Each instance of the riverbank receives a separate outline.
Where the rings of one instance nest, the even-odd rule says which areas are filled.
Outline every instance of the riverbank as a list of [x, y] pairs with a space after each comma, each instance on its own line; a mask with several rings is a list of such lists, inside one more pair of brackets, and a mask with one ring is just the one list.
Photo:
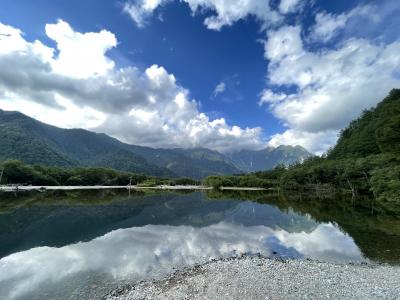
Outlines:
[[245, 257], [215, 261], [177, 272], [170, 276], [161, 280], [142, 282], [135, 285], [121, 288], [104, 298], [108, 300], [159, 299], [329, 299], [399, 299], [400, 291], [400, 267], [384, 265], [365, 265], [351, 264], [341, 265], [304, 260], [290, 260], [286, 261], [257, 257]]
[[266, 189], [266, 188], [248, 187], [220, 187], [220, 190], [224, 190], [241, 191], [262, 191], [273, 190], [272, 188]]
[[[214, 188], [205, 186], [185, 185], [179, 185], [171, 186], [167, 185], [151, 186], [23, 186], [11, 185], [9, 186], [0, 186], [0, 191], [6, 192], [29, 191], [64, 190], [92, 190], [115, 189], [138, 190], [144, 190], [148, 189], [161, 190], [211, 190]], [[244, 187], [220, 187], [221, 190], [247, 191], [268, 191], [264, 188]]]
[[170, 186], [166, 185], [154, 186], [110, 186], [19, 186], [13, 185], [11, 186], [0, 186], [0, 191], [6, 192], [29, 191], [64, 190], [95, 190], [114, 189], [137, 190], [153, 189], [158, 190], [208, 190], [212, 189], [211, 187], [187, 185], [188, 186]]

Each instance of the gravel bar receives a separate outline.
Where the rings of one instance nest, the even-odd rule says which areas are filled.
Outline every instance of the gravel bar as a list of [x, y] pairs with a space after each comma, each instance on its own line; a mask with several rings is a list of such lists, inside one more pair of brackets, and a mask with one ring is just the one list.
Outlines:
[[396, 266], [364, 264], [335, 264], [318, 262], [306, 260], [276, 260], [260, 257], [245, 257], [241, 258], [219, 260], [201, 265], [197, 265], [190, 269], [178, 271], [166, 278], [158, 280], [140, 282], [134, 285], [121, 287], [104, 298], [108, 300], [156, 299], [400, 299], [400, 267]]

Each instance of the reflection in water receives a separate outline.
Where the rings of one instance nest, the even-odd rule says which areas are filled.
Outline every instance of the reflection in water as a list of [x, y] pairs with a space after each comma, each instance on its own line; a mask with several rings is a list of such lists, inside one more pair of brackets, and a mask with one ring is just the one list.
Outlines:
[[247, 199], [262, 204], [267, 204], [286, 212], [292, 211], [302, 216], [309, 215], [315, 223], [335, 223], [342, 230], [351, 236], [364, 255], [369, 259], [373, 261], [385, 263], [396, 264], [400, 264], [400, 215], [394, 215], [378, 209], [374, 200], [362, 197], [354, 199], [349, 195], [326, 194], [324, 195], [302, 194], [297, 193], [281, 195], [277, 195], [272, 193], [237, 191], [211, 191], [206, 193], [210, 199], [214, 199], [220, 201], [224, 199]]
[[381, 215], [371, 215], [371, 210], [356, 207], [357, 203], [339, 199], [323, 200], [313, 199], [283, 198], [269, 193], [224, 193], [218, 192], [182, 194], [170, 193], [145, 194], [140, 193], [129, 195], [112, 191], [87, 192], [74, 191], [31, 194], [5, 197], [0, 193], [0, 299], [85, 299], [81, 292], [93, 291], [91, 298], [97, 299], [116, 284], [160, 276], [176, 268], [206, 261], [210, 259], [235, 255], [260, 253], [272, 257], [309, 258], [325, 261], [346, 262], [365, 261], [364, 254], [370, 260], [399, 263], [400, 259], [400, 222], [398, 218]]
[[[248, 201], [230, 200], [211, 201], [201, 193], [194, 193], [187, 195], [166, 194], [142, 196], [127, 198], [126, 194], [111, 196], [108, 203], [102, 204], [106, 200], [99, 195], [97, 199], [83, 200], [87, 196], [78, 193], [68, 194], [67, 199], [55, 197], [48, 199], [51, 194], [44, 193], [36, 202], [37, 204], [14, 209], [0, 215], [0, 258], [10, 254], [40, 246], [60, 247], [71, 244], [88, 241], [114, 230], [124, 228], [141, 227], [149, 224], [158, 225], [188, 225], [201, 227], [218, 223], [223, 221], [242, 224], [247, 226], [262, 225], [274, 228], [282, 228], [289, 232], [312, 231], [318, 224], [312, 218], [295, 213], [292, 209], [284, 213], [276, 207], [270, 205], [260, 204]], [[75, 203], [78, 198], [82, 203]]]
[[[105, 274], [107, 279], [120, 280], [140, 280], [146, 278], [158, 276], [170, 271], [175, 267], [193, 264], [215, 258], [225, 257], [244, 253], [270, 255], [276, 251], [282, 256], [297, 257], [309, 257], [321, 260], [359, 261], [363, 260], [361, 253], [351, 238], [343, 233], [332, 224], [320, 224], [311, 233], [301, 232], [291, 232], [281, 229], [274, 229], [264, 226], [251, 226], [247, 227], [239, 224], [224, 222], [204, 227], [155, 225], [116, 230], [89, 242], [75, 244], [59, 248], [41, 247], [28, 250], [10, 255], [0, 260], [0, 298], [12, 299], [26, 295], [39, 290], [43, 293], [46, 289], [46, 285], [56, 285], [65, 286], [70, 278], [75, 278], [88, 272], [95, 274]], [[85, 287], [86, 281], [82, 280], [78, 283]]]

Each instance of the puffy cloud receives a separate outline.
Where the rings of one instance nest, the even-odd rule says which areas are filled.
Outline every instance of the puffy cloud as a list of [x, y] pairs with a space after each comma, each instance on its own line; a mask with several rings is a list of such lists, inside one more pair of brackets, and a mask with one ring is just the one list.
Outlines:
[[154, 65], [142, 72], [134, 67], [117, 68], [114, 63], [107, 55], [107, 51], [118, 44], [114, 34], [105, 30], [98, 32], [80, 33], [73, 30], [70, 25], [63, 21], [46, 26], [46, 34], [56, 42], [58, 51], [43, 44], [39, 41], [29, 42], [25, 40], [21, 31], [12, 27], [0, 24], [0, 109], [17, 110], [47, 123], [63, 127], [82, 127], [104, 132], [130, 143], [158, 147], [195, 147], [200, 146], [223, 151], [240, 148], [263, 148], [261, 128], [241, 128], [227, 124], [224, 119], [211, 120], [204, 114], [200, 112], [196, 101], [190, 98], [189, 91], [179, 85], [175, 77], [160, 66]]
[[56, 73], [79, 78], [87, 78], [94, 75], [104, 75], [114, 68], [114, 62], [104, 54], [112, 48], [116, 47], [117, 43], [116, 37], [110, 32], [103, 30], [98, 33], [90, 33], [82, 34], [74, 31], [68, 23], [61, 20], [56, 24], [47, 24], [45, 29], [47, 36], [56, 42], [59, 53], [56, 60], [49, 59], [52, 64], [52, 68]]
[[334, 144], [337, 139], [337, 130], [329, 130], [317, 132], [310, 132], [293, 129], [289, 129], [279, 134], [272, 135], [269, 141], [269, 145], [273, 147], [277, 147], [280, 145], [300, 145], [318, 155], [322, 154], [330, 147]]
[[0, 23], [0, 54], [3, 55], [14, 52], [22, 51], [26, 50], [26, 44], [25, 40], [21, 37], [22, 32], [20, 30], [4, 24]]
[[[366, 39], [350, 38], [330, 49], [312, 51], [306, 50], [302, 43], [300, 26], [286, 26], [268, 33], [268, 40], [265, 44], [265, 56], [269, 60], [268, 75], [270, 89], [265, 90], [260, 100], [260, 104], [267, 104], [277, 118], [282, 120], [288, 129], [285, 133], [273, 135], [270, 145], [276, 145], [281, 143], [294, 145], [299, 144], [314, 152], [321, 153], [334, 143], [336, 133], [364, 110], [376, 105], [392, 88], [400, 86], [400, 78], [397, 74], [400, 67], [400, 42], [385, 43], [375, 43]], [[274, 93], [276, 89], [287, 92]]]
[[202, 9], [210, 9], [216, 12], [216, 15], [207, 17], [204, 22], [208, 29], [219, 30], [224, 26], [229, 26], [237, 21], [245, 18], [250, 15], [255, 17], [264, 24], [268, 24], [277, 22], [281, 20], [281, 18], [278, 13], [270, 9], [269, 1], [261, 0], [245, 0], [241, 1], [219, 0], [184, 0], [190, 7], [193, 12], [199, 11]]
[[6, 299], [16, 299], [28, 295], [32, 296], [39, 291], [39, 297], [46, 293], [47, 289], [62, 291], [64, 286], [79, 288], [89, 287], [90, 278], [96, 278], [97, 285], [101, 279], [108, 283], [121, 280], [136, 281], [152, 278], [172, 272], [174, 268], [201, 263], [213, 258], [229, 257], [243, 253], [259, 253], [268, 256], [278, 248], [280, 254], [295, 257], [307, 257], [320, 260], [363, 261], [361, 252], [350, 237], [331, 224], [320, 224], [311, 232], [294, 232], [262, 226], [251, 226], [247, 227], [232, 223], [222, 222], [204, 227], [153, 225], [117, 230], [88, 242], [70, 245], [59, 248], [39, 247], [7, 256], [0, 260], [0, 283], [3, 283], [0, 292], [0, 297]]
[[[222, 0], [181, 0], [181, 2], [187, 3], [193, 13], [201, 12], [205, 10], [210, 10], [216, 13], [214, 15], [206, 17], [204, 23], [209, 29], [215, 30], [219, 30], [224, 26], [229, 26], [236, 22], [249, 16], [253, 16], [258, 20], [265, 25], [278, 22], [282, 19], [278, 12], [272, 10], [268, 0], [244, 0], [240, 1]], [[126, 2], [123, 10], [131, 16], [131, 17], [140, 28], [144, 26], [146, 18], [150, 16], [158, 7], [173, 0], [139, 0], [135, 1]]]
[[[242, 1], [208, 0], [181, 0], [189, 5], [193, 13], [209, 10], [216, 14], [205, 18], [205, 25], [210, 29], [219, 30], [251, 15], [261, 22], [262, 29], [268, 30], [265, 45], [265, 57], [268, 62], [268, 84], [258, 104], [268, 106], [277, 118], [283, 121], [284, 125], [288, 128], [286, 132], [272, 136], [269, 144], [275, 146], [282, 143], [295, 145], [299, 144], [316, 153], [321, 153], [334, 144], [339, 130], [345, 126], [363, 110], [375, 105], [391, 88], [399, 86], [399, 59], [395, 52], [399, 50], [398, 33], [393, 29], [398, 22], [394, 19], [399, 8], [396, 0], [389, 0], [379, 5], [367, 4], [358, 6], [346, 12], [335, 14], [322, 11], [315, 14], [315, 24], [303, 30], [301, 26], [282, 26], [275, 30], [285, 19], [284, 15], [296, 12], [306, 3], [299, 0], [281, 0], [278, 6], [279, 12], [270, 8], [269, 1], [246, 0]], [[156, 5], [150, 5], [144, 0], [129, 4], [139, 9], [143, 8], [147, 16], [159, 6], [170, 0], [151, 2]], [[222, 85], [215, 90], [215, 95], [222, 89]]]
[[[177, 147], [183, 147], [187, 148], [196, 147], [204, 147], [224, 152], [229, 152], [238, 149], [259, 149], [265, 146], [260, 137], [262, 133], [261, 128], [241, 128], [237, 126], [229, 126], [223, 118], [211, 120], [203, 113], [188, 114], [181, 119], [177, 118], [183, 112], [176, 109], [176, 106], [170, 105], [166, 110], [175, 110], [176, 114], [173, 113], [169, 114], [158, 111], [135, 110], [130, 112], [130, 116], [113, 115], [108, 117], [107, 121], [98, 129], [102, 130], [104, 128], [108, 133], [121, 139], [129, 141], [134, 144], [138, 144], [156, 147], [170, 148]], [[121, 127], [129, 128], [129, 130], [121, 130]], [[184, 105], [189, 105], [186, 101]]]
[[286, 14], [295, 12], [301, 5], [301, 0], [281, 0], [279, 5], [279, 9], [281, 13]]

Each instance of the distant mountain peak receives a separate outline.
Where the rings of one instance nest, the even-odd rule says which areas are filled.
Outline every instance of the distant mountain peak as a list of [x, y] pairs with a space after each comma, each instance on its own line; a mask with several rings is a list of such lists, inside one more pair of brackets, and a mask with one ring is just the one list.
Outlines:
[[277, 147], [267, 147], [261, 150], [256, 151], [248, 150], [243, 150], [236, 152], [230, 154], [229, 156], [236, 166], [242, 170], [246, 172], [250, 172], [261, 171], [271, 169], [275, 167], [280, 164], [289, 165], [299, 162], [301, 162], [313, 155], [304, 148], [300, 146], [281, 145]]

